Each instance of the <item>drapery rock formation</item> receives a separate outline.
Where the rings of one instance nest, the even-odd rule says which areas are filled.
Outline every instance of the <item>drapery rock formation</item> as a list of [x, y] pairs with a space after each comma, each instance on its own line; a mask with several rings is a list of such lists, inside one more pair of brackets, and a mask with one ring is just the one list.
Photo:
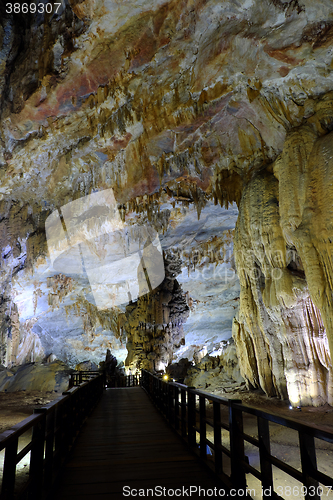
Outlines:
[[188, 307], [184, 295], [176, 277], [179, 271], [180, 263], [177, 259], [167, 255], [165, 259], [166, 275], [161, 285], [150, 293], [138, 298], [137, 302], [130, 304], [126, 307], [124, 328], [127, 333], [127, 348], [129, 353], [125, 363], [134, 372], [141, 368], [151, 371], [164, 371], [166, 366], [172, 362], [174, 349], [184, 342], [182, 324], [186, 321], [188, 314]]
[[332, 309], [332, 289], [331, 285], [332, 267], [332, 200], [333, 134], [329, 133], [321, 137], [314, 127], [307, 125], [292, 130], [288, 135], [283, 151], [271, 167], [253, 178], [244, 191], [236, 230], [235, 253], [241, 285], [239, 318], [234, 320], [234, 334], [242, 361], [243, 374], [251, 384], [262, 387], [268, 395], [278, 394], [282, 397], [289, 396], [292, 403], [321, 405], [326, 401], [333, 402], [332, 369], [330, 352], [333, 352]]
[[[332, 216], [333, 45], [333, 7], [330, 0], [259, 0], [222, 1], [208, 0], [147, 0], [135, 2], [63, 0], [57, 14], [7, 14], [5, 5], [0, 5], [0, 224], [1, 262], [0, 329], [1, 362], [6, 366], [41, 360], [51, 354], [73, 366], [88, 359], [98, 365], [108, 348], [118, 359], [136, 365], [142, 359], [153, 369], [180, 357], [197, 358], [217, 351], [219, 343], [231, 337], [231, 319], [240, 305], [233, 323], [233, 334], [243, 375], [249, 386], [260, 387], [270, 396], [289, 397], [293, 405], [332, 403], [331, 353], [333, 348], [331, 240]], [[100, 310], [94, 301], [88, 279], [73, 272], [58, 272], [51, 267], [44, 225], [48, 215], [74, 200], [112, 188], [123, 224], [151, 227], [158, 232], [163, 251], [180, 258], [175, 303], [182, 304], [180, 331], [167, 331], [155, 308], [170, 309], [170, 301], [148, 294], [127, 307]], [[235, 202], [239, 208], [233, 256], [226, 256], [226, 246], [232, 250], [233, 227], [237, 213]], [[163, 330], [156, 336], [148, 313]], [[194, 279], [194, 268], [206, 271]], [[141, 322], [149, 325], [149, 333], [141, 328]], [[234, 260], [240, 284], [234, 272]]]

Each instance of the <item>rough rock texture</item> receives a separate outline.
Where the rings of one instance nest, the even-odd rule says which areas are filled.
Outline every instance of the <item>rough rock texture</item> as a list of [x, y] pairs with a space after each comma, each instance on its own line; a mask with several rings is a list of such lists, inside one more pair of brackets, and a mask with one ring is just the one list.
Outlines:
[[[331, 0], [250, 0], [230, 1], [204, 0], [84, 1], [64, 1], [57, 15], [6, 15], [4, 5], [0, 6], [0, 241], [1, 252], [0, 331], [0, 361], [7, 366], [42, 359], [53, 354], [73, 366], [88, 359], [98, 365], [108, 348], [120, 359], [135, 363], [134, 344], [147, 356], [161, 348], [156, 359], [163, 364], [173, 359], [205, 355], [231, 336], [231, 321], [238, 295], [238, 278], [221, 279], [220, 272], [233, 276], [233, 257], [221, 258], [221, 252], [232, 245], [232, 224], [221, 207], [231, 208], [236, 219], [235, 202], [240, 209], [235, 239], [235, 260], [240, 281], [240, 308], [233, 330], [243, 375], [250, 385], [262, 387], [268, 394], [317, 405], [332, 400], [331, 364], [332, 340], [331, 198], [331, 131], [333, 127], [333, 8]], [[153, 328], [144, 340], [138, 321], [151, 324], [147, 314], [158, 317], [154, 304], [161, 303], [148, 295], [126, 308], [98, 310], [86, 277], [52, 270], [46, 243], [45, 220], [56, 209], [88, 194], [112, 188], [122, 221], [129, 226], [149, 224], [159, 233], [163, 250], [182, 257], [177, 281], [186, 297], [191, 316], [174, 339], [176, 346], [185, 337], [185, 344], [177, 351], [170, 331], [152, 338]], [[205, 270], [201, 276], [194, 275], [194, 269]]]
[[288, 394], [293, 404], [318, 405], [333, 401], [332, 368], [330, 352], [333, 352], [332, 309], [332, 221], [332, 181], [333, 133], [318, 138], [313, 127], [306, 125], [288, 134], [283, 152], [269, 170], [255, 176], [245, 189], [240, 206], [240, 214], [236, 229], [235, 244], [236, 263], [241, 285], [239, 317], [234, 322], [234, 335], [238, 348], [243, 374], [253, 386], [261, 386], [267, 394], [284, 397]]
[[11, 369], [12, 370], [4, 370], [0, 371], [0, 392], [30, 391], [57, 392], [60, 394], [68, 389], [69, 383], [69, 375], [71, 371], [63, 362], [55, 361], [56, 362], [46, 364], [36, 363], [25, 364]]
[[128, 355], [124, 364], [133, 371], [142, 368], [152, 371], [164, 371], [166, 366], [172, 361], [174, 348], [185, 342], [183, 334], [182, 324], [186, 321], [189, 309], [180, 285], [175, 277], [179, 272], [180, 260], [167, 254], [166, 259], [166, 276], [162, 284], [150, 293], [138, 298], [137, 302], [130, 304], [126, 307], [124, 327], [127, 334], [127, 343]]
[[188, 368], [186, 377], [184, 381], [186, 385], [208, 390], [209, 392], [218, 391], [222, 393], [230, 393], [245, 388], [245, 383], [243, 378], [240, 373], [238, 359], [235, 346], [233, 343], [224, 342], [221, 347], [220, 352], [218, 356], [212, 356], [206, 355], [193, 367]]

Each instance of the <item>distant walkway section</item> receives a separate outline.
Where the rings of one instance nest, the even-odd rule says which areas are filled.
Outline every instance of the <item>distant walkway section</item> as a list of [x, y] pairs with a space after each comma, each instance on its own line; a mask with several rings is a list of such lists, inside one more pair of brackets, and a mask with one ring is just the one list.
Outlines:
[[146, 393], [139, 387], [107, 389], [98, 405], [85, 424], [62, 474], [59, 479], [58, 487], [53, 496], [54, 500], [106, 500], [132, 498], [192, 498], [215, 497], [212, 490], [221, 488], [210, 473], [204, 469], [195, 456], [189, 452], [187, 447], [173, 431], [153, 405]]

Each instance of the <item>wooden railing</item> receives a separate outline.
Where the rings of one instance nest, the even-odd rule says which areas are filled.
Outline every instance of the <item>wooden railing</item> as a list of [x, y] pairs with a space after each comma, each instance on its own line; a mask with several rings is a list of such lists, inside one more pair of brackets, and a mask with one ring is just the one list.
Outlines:
[[[104, 382], [104, 375], [98, 374], [95, 378], [76, 387], [72, 387], [56, 400], [43, 407], [34, 410], [34, 414], [0, 435], [0, 452], [4, 453], [3, 471], [0, 500], [25, 499], [39, 500], [46, 498], [52, 487], [63, 463], [75, 440], [84, 421], [99, 400], [103, 392]], [[17, 473], [17, 466], [21, 460], [28, 459], [30, 454], [29, 474], [27, 480], [21, 486], [21, 478]], [[28, 443], [19, 451], [19, 442], [23, 435]]]
[[119, 387], [130, 387], [139, 386], [141, 381], [141, 376], [137, 375], [129, 375], [125, 376], [114, 376], [110, 377], [107, 383], [108, 387], [112, 388]]
[[[251, 474], [261, 482], [262, 499], [272, 499], [291, 498], [287, 491], [285, 497], [280, 497], [274, 489], [272, 468], [275, 467], [297, 480], [302, 486], [295, 497], [304, 498], [308, 500], [319, 500], [323, 490], [323, 498], [327, 498], [327, 493], [333, 486], [333, 479], [318, 470], [316, 455], [315, 438], [333, 444], [333, 433], [312, 425], [307, 425], [293, 419], [266, 412], [241, 404], [241, 400], [226, 399], [177, 383], [165, 381], [144, 370], [142, 370], [142, 386], [173, 427], [207, 466], [212, 469], [227, 488], [239, 490], [241, 497], [252, 498], [248, 493], [246, 474]], [[271, 450], [269, 422], [275, 423], [298, 432], [301, 463], [300, 471], [272, 455]], [[245, 434], [243, 427], [244, 414], [252, 415], [257, 419], [258, 438]], [[245, 453], [246, 441], [258, 449], [260, 461], [260, 470], [250, 465]], [[222, 445], [222, 429], [229, 432], [229, 447]], [[223, 455], [229, 457], [230, 461], [229, 473], [223, 468]], [[223, 421], [221, 407], [227, 407], [229, 420]], [[207, 427], [212, 430], [213, 440], [207, 439]], [[212, 405], [212, 414], [208, 416], [207, 403]], [[321, 484], [328, 488], [325, 492]], [[207, 451], [213, 453], [208, 455]]]
[[[132, 387], [140, 385], [141, 377], [140, 375], [114, 375], [116, 376], [106, 377], [105, 375], [105, 386], [110, 388], [121, 387]], [[70, 374], [70, 387], [76, 386], [82, 383], [82, 382], [90, 380], [96, 376], [100, 374], [100, 372], [94, 371], [77, 371]]]
[[105, 375], [104, 374], [104, 372], [96, 371], [76, 371], [71, 373], [69, 386], [70, 388], [76, 386], [80, 385], [83, 382], [89, 381], [90, 380], [101, 374]]

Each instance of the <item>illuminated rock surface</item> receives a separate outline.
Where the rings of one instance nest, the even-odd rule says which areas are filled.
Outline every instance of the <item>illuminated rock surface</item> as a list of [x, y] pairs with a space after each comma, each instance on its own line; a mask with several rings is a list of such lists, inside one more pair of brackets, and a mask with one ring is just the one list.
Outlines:
[[58, 361], [54, 361], [56, 362], [43, 364], [39, 363], [32, 363], [12, 368], [9, 372], [8, 370], [0, 371], [0, 391], [10, 392], [23, 391], [30, 391], [55, 392], [60, 394], [68, 389], [70, 371], [66, 365]]
[[[196, 361], [207, 354], [220, 355], [221, 343], [234, 337], [242, 375], [249, 386], [260, 387], [270, 396], [289, 397], [293, 404], [333, 404], [331, 355], [333, 347], [332, 302], [333, 277], [332, 254], [333, 7], [331, 0], [311, 1], [249, 0], [216, 2], [212, 0], [120, 2], [105, 0], [72, 1], [55, 16], [6, 15], [4, 5], [0, 7], [0, 221], [1, 261], [0, 337], [1, 361], [6, 367], [43, 359], [52, 354], [73, 366], [88, 359], [97, 364], [104, 359], [107, 349], [134, 368], [141, 366], [158, 369], [183, 357]], [[72, 201], [106, 189], [113, 189], [122, 222], [128, 226], [149, 225], [158, 232], [165, 255], [166, 279], [158, 288], [130, 304], [102, 310], [97, 307], [87, 275], [52, 270], [47, 248], [45, 222], [50, 215]], [[233, 244], [233, 230], [237, 216], [236, 203], [240, 209]], [[100, 217], [91, 213], [92, 222], [97, 224]]]

